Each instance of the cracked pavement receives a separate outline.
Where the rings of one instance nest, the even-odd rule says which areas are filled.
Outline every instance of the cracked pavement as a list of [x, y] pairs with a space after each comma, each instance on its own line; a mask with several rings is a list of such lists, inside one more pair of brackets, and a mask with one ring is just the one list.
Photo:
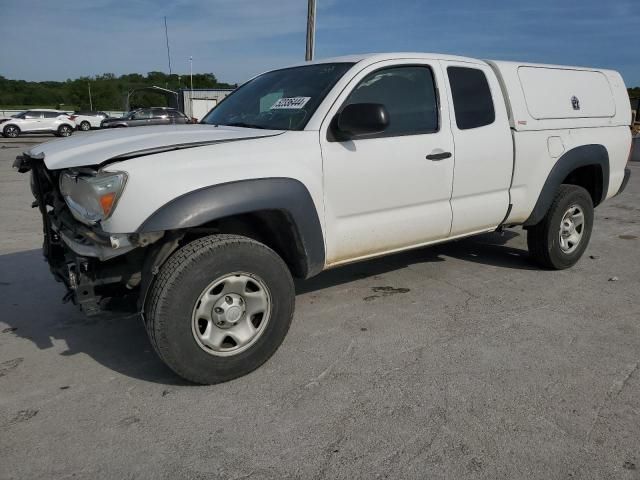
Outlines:
[[34, 136], [14, 140], [0, 139], [0, 353], [0, 479], [45, 478], [261, 479], [308, 478], [421, 478], [472, 479], [640, 478], [640, 162], [631, 162], [632, 177], [625, 193], [598, 207], [592, 242], [578, 266], [563, 272], [543, 271], [527, 262], [525, 233], [519, 228], [501, 235], [491, 234], [345, 267], [297, 284], [297, 311], [288, 337], [273, 358], [252, 374], [228, 383], [210, 387], [186, 385], [157, 359], [137, 318], [109, 315], [87, 320], [72, 306], [61, 304], [63, 288], [52, 280], [39, 251], [41, 242], [38, 212], [32, 208], [27, 177], [13, 172], [10, 164], [26, 143], [45, 140]]

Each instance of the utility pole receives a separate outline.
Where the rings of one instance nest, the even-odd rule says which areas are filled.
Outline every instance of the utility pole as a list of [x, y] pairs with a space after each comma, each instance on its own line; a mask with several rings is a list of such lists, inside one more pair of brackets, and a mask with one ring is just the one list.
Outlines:
[[88, 82], [88, 90], [90, 105], [90, 111], [93, 111], [92, 103], [92, 99], [90, 86], [90, 82]]
[[305, 61], [311, 61], [314, 59], [315, 43], [315, 36], [316, 14], [316, 0], [308, 0], [307, 30], [306, 43], [306, 48]]
[[165, 15], [164, 19], [165, 31], [166, 43], [168, 60], [169, 74], [170, 77], [172, 73], [171, 64], [170, 52], [169, 45], [169, 40], [168, 36], [167, 19]]
[[190, 85], [192, 92], [193, 90], [193, 67], [192, 69], [193, 63], [193, 58], [194, 57], [190, 56]]

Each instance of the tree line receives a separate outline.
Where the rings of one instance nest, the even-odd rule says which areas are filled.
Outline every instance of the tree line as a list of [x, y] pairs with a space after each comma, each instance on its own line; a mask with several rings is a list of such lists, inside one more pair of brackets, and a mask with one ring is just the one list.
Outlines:
[[[8, 79], [0, 75], [0, 105], [6, 109], [27, 107], [58, 108], [65, 110], [87, 110], [92, 106], [94, 110], [125, 110], [128, 92], [138, 88], [156, 86], [176, 91], [182, 88], [190, 88], [191, 84], [189, 75], [182, 76], [175, 74], [169, 75], [162, 72], [150, 72], [145, 75], [135, 73], [118, 76], [111, 73], [62, 81], [44, 81], [40, 82]], [[167, 106], [165, 96], [154, 92], [142, 91], [134, 94], [131, 98], [131, 105], [144, 106]], [[237, 85], [220, 82], [213, 73], [193, 74], [193, 88], [233, 88]], [[89, 96], [89, 88], [91, 93], [91, 103]]]

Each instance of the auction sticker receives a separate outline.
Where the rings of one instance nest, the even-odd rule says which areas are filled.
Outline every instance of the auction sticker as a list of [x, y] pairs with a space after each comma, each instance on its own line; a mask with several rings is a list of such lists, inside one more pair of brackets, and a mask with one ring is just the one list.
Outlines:
[[302, 109], [311, 98], [312, 97], [283, 97], [276, 101], [271, 107], [271, 109]]

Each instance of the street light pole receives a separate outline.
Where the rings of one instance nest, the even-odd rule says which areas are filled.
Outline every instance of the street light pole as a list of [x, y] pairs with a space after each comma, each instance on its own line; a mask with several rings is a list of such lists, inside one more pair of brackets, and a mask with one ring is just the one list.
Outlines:
[[316, 0], [308, 0], [307, 30], [306, 43], [306, 48], [305, 61], [312, 61], [314, 57], [315, 45], [315, 35], [316, 13]]
[[88, 90], [90, 105], [90, 111], [93, 111], [92, 102], [91, 92], [90, 87], [90, 82], [88, 82]]

